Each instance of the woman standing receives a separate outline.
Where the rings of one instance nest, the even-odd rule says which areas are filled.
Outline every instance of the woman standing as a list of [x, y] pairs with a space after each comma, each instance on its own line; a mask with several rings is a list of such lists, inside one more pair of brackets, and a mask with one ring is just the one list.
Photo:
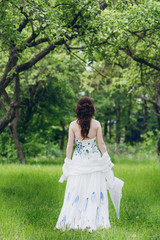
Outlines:
[[[109, 228], [110, 226], [108, 206], [108, 199], [107, 190], [109, 190], [110, 195], [119, 219], [119, 211], [121, 195], [121, 192], [124, 182], [114, 176], [113, 171], [114, 165], [111, 161], [104, 142], [100, 123], [92, 118], [95, 112], [94, 104], [92, 99], [88, 97], [83, 97], [78, 100], [76, 111], [77, 115], [77, 119], [70, 124], [67, 148], [65, 162], [63, 166], [63, 174], [60, 179], [59, 182], [67, 181], [63, 205], [55, 228], [64, 230], [68, 229], [88, 229], [89, 231], [96, 230], [99, 228]], [[73, 154], [72, 161], [71, 158], [74, 141], [77, 144]], [[97, 140], [100, 151], [98, 149], [95, 141]]]

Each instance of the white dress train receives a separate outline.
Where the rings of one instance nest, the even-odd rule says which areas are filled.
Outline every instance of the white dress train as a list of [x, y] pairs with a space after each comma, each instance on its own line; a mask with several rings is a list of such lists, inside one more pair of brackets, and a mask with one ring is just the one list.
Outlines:
[[89, 231], [96, 230], [100, 228], [109, 228], [110, 226], [108, 204], [108, 199], [107, 190], [108, 190], [117, 214], [118, 219], [119, 215], [120, 202], [122, 189], [124, 182], [114, 176], [112, 168], [114, 165], [111, 161], [109, 156], [107, 152], [106, 152], [101, 156], [96, 144], [96, 136], [95, 138], [84, 140], [75, 140], [76, 144], [75, 150], [73, 154], [72, 160], [66, 158], [63, 167], [63, 174], [59, 180], [59, 182], [67, 181], [63, 205], [57, 222], [55, 228], [56, 229], [68, 230], [73, 229], [77, 230], [78, 229], [88, 229]]

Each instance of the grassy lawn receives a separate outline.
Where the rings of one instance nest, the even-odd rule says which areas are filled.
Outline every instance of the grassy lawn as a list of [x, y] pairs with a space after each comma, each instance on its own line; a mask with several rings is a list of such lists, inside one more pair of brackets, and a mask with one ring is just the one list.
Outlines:
[[0, 165], [0, 239], [4, 240], [21, 239], [33, 240], [78, 239], [115, 239], [119, 240], [140, 239], [160, 239], [160, 166], [155, 162], [142, 162], [138, 163], [125, 160], [127, 161], [115, 163], [115, 175], [125, 181], [123, 189], [123, 197], [121, 203], [120, 219], [118, 220], [111, 202], [109, 202], [111, 228], [108, 230], [101, 230], [90, 233], [86, 231], [69, 231], [63, 232], [59, 230], [54, 230], [55, 225], [62, 205], [65, 187], [65, 183], [61, 184], [58, 180], [61, 174], [61, 165], [29, 165], [25, 166], [17, 164]]

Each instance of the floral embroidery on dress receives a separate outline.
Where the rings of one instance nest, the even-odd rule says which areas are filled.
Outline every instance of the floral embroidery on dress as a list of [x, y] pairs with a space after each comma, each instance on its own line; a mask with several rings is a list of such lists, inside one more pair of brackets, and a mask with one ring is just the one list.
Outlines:
[[87, 142], [87, 140], [82, 142], [81, 140], [75, 140], [76, 144], [75, 153], [74, 152], [75, 156], [79, 156], [78, 155], [81, 157], [84, 156], [88, 158], [89, 160], [91, 152], [92, 154], [96, 152], [100, 152], [99, 151], [96, 144], [96, 140], [95, 138], [93, 139], [89, 139], [93, 142]]

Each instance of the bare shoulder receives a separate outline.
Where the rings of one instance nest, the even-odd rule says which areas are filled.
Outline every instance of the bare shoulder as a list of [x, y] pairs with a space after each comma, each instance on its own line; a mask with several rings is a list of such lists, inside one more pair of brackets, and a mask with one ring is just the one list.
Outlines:
[[77, 125], [77, 120], [75, 120], [70, 123], [70, 127], [73, 128]]
[[97, 127], [101, 126], [100, 125], [100, 122], [98, 120], [92, 119], [92, 123]]

